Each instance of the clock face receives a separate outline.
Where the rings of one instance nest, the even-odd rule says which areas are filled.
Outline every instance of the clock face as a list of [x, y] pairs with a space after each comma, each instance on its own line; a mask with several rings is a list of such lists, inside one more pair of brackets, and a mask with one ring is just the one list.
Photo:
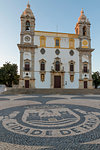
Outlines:
[[88, 41], [87, 40], [83, 40], [83, 44], [84, 46], [88, 45]]
[[26, 43], [30, 43], [31, 41], [31, 37], [29, 35], [25, 35], [27, 36], [24, 36], [24, 42]]
[[82, 43], [82, 48], [88, 48], [88, 41], [87, 40], [83, 40]]

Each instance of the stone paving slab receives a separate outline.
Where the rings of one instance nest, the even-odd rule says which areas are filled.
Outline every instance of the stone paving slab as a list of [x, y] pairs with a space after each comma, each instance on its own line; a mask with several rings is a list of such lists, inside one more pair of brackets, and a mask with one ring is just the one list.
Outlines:
[[0, 150], [100, 150], [100, 95], [58, 95], [60, 94], [54, 95], [23, 95], [0, 95]]

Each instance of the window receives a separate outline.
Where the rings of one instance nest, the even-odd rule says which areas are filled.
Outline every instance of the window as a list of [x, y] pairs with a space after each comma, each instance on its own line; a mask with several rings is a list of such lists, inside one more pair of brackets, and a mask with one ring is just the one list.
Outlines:
[[60, 71], [60, 62], [58, 61], [56, 61], [55, 65], [55, 69], [56, 71]]
[[86, 27], [84, 25], [83, 30], [83, 36], [86, 36]]
[[30, 63], [29, 62], [25, 62], [25, 71], [30, 71]]
[[56, 39], [56, 46], [59, 46], [59, 41], [60, 40]]
[[40, 36], [40, 45], [41, 47], [45, 47], [46, 45], [46, 38], [42, 36], [41, 38]]
[[75, 43], [74, 39], [69, 39], [69, 47], [70, 49], [74, 49], [74, 43]]
[[29, 31], [30, 29], [30, 22], [28, 21], [26, 21], [26, 31]]
[[73, 82], [74, 80], [74, 75], [70, 75], [70, 81]]
[[40, 69], [41, 71], [45, 71], [45, 62], [42, 61], [40, 65]]
[[60, 38], [55, 38], [55, 47], [60, 47]]
[[60, 50], [58, 49], [56, 49], [55, 54], [58, 55], [60, 54]]
[[45, 81], [45, 74], [41, 74], [41, 80], [42, 82]]
[[70, 71], [74, 71], [74, 64], [72, 62], [70, 65]]
[[86, 72], [84, 73], [88, 72], [87, 68], [87, 64], [84, 64], [83, 72]]
[[43, 48], [40, 50], [41, 54], [45, 54], [45, 49]]

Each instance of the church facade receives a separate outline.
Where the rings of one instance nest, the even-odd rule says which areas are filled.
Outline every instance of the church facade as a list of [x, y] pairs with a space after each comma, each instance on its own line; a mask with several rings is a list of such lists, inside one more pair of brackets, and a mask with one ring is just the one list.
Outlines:
[[37, 31], [35, 31], [35, 18], [29, 4], [28, 3], [27, 7], [21, 16], [21, 23], [20, 44], [19, 43], [18, 46], [20, 53], [20, 76], [19, 87], [22, 88], [43, 88], [48, 89], [52, 88], [73, 89], [82, 89], [86, 88], [91, 89], [92, 87], [92, 72], [91, 55], [94, 49], [91, 48], [90, 26], [91, 25], [89, 21], [85, 15], [83, 9], [82, 11], [75, 28], [75, 34], [71, 34], [55, 32]]

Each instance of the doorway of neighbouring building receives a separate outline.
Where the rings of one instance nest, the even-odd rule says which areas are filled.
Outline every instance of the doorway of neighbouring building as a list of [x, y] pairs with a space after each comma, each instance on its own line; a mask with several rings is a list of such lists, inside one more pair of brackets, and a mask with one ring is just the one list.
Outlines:
[[84, 87], [86, 90], [87, 86], [87, 81], [84, 81]]
[[25, 88], [29, 88], [29, 80], [25, 80]]
[[61, 88], [61, 76], [54, 76], [54, 88]]

